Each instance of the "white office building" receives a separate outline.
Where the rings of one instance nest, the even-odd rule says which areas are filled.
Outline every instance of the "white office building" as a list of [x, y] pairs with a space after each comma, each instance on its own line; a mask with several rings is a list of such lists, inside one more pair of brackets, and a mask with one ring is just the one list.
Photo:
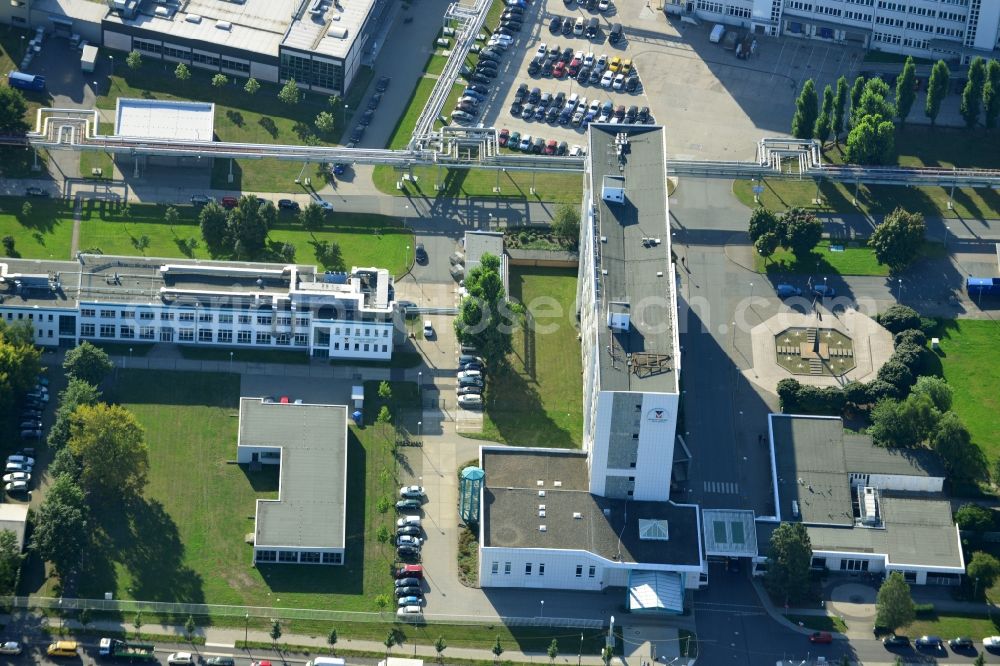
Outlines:
[[6, 322], [27, 321], [33, 325], [37, 344], [47, 346], [76, 346], [82, 339], [140, 345], [158, 343], [239, 348], [296, 349], [315, 357], [375, 360], [390, 360], [394, 345], [405, 338], [395, 299], [393, 279], [385, 268], [352, 268], [351, 273], [322, 272], [311, 266], [263, 264], [244, 262], [184, 261], [150, 258], [79, 254], [78, 261], [49, 261], [8, 259], [0, 265], [0, 315]]
[[667, 14], [696, 17], [707, 22], [723, 23], [763, 35], [797, 37], [835, 43], [848, 43], [869, 49], [921, 57], [965, 62], [977, 55], [992, 57], [1000, 38], [1000, 3], [995, 0], [664, 0], [664, 10]]

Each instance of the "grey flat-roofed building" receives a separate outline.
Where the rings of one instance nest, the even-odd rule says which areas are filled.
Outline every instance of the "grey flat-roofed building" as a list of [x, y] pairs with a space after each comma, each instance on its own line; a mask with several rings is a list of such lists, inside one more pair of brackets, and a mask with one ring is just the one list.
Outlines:
[[[609, 586], [628, 586], [629, 576], [638, 570], [674, 574], [675, 590], [696, 587], [703, 562], [698, 506], [663, 502], [647, 502], [612, 499], [593, 495], [588, 490], [586, 453], [552, 449], [481, 448], [481, 464], [485, 472], [481, 534], [481, 581], [484, 586], [542, 586], [565, 589], [602, 589]], [[517, 567], [507, 567], [507, 562], [517, 562]], [[517, 569], [512, 579], [509, 569]]]
[[[957, 584], [964, 570], [964, 560], [957, 527], [953, 520], [949, 500], [942, 494], [944, 481], [940, 461], [930, 449], [896, 450], [876, 447], [868, 436], [844, 432], [840, 418], [771, 414], [769, 424], [776, 515], [770, 522], [803, 522], [812, 542], [813, 566], [844, 572], [901, 571], [910, 583]], [[764, 545], [769, 540], [771, 527], [761, 523], [757, 539]]]
[[254, 546], [254, 560], [258, 563], [291, 563], [344, 564], [347, 461], [347, 406], [339, 405], [265, 403], [262, 398], [242, 398], [240, 404], [239, 438], [237, 448], [238, 463], [251, 465], [280, 464], [278, 500], [257, 500]]
[[590, 450], [591, 492], [606, 497], [652, 501], [668, 501], [679, 397], [678, 380], [680, 364], [674, 279], [668, 220], [664, 127], [592, 124], [589, 128], [589, 149], [584, 210], [582, 215], [578, 294], [584, 377], [584, 448]]
[[754, 557], [758, 555], [757, 538], [754, 512], [747, 510], [730, 510], [702, 509], [703, 532], [705, 541], [705, 551], [707, 556], [746, 557]]

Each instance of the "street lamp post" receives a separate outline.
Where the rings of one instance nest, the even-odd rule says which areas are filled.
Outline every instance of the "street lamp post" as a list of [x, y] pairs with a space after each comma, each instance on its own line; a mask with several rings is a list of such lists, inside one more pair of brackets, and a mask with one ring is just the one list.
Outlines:
[[901, 294], [902, 278], [898, 279], [897, 296], [897, 302], [900, 302], [901, 296]]
[[544, 618], [544, 605], [545, 601], [544, 600], [540, 600], [540, 617]]
[[945, 232], [943, 242], [944, 240], [944, 246], [946, 250], [947, 246], [948, 238], [950, 234], [950, 226], [946, 224], [945, 228]]
[[418, 439], [421, 435], [422, 429], [422, 421], [418, 421], [417, 424], [417, 431]]
[[753, 290], [754, 286], [753, 282], [751, 282], [749, 283], [750, 289], [750, 298], [752, 301], [753, 294]]
[[234, 353], [235, 352], [231, 351], [229, 353], [230, 360], [229, 367], [229, 372], [232, 373], [232, 367], [233, 363]]
[[248, 633], [249, 617], [249, 613], [245, 613], [245, 635], [244, 648], [247, 649], [248, 639]]
[[584, 635], [582, 631], [580, 637], [580, 645], [578, 655], [578, 666], [581, 666], [582, 656], [582, 652], [584, 639]]

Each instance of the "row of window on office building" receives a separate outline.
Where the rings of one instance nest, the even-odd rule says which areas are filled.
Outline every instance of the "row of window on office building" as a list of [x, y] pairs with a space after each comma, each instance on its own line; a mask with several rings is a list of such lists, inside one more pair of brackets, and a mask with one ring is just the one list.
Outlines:
[[[494, 575], [499, 575], [500, 561], [493, 561], [491, 564], [491, 573]], [[524, 564], [524, 575], [533, 575], [534, 563], [529, 563]], [[584, 573], [584, 565], [576, 565], [575, 574], [575, 578], [582, 578]], [[596, 566], [589, 566], [587, 569], [587, 578], [595, 578], [596, 574]], [[537, 576], [545, 576], [545, 563], [538, 563], [537, 568]], [[510, 575], [512, 572], [512, 563], [508, 561], [504, 563], [504, 575]]]
[[342, 553], [336, 552], [293, 551], [283, 550], [279, 551], [271, 550], [256, 550], [256, 561], [265, 563], [270, 562], [292, 563], [337, 564], [342, 564]]

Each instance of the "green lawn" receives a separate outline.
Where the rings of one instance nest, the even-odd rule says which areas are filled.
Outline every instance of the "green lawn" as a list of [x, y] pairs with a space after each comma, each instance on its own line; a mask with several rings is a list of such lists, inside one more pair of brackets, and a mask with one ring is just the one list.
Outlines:
[[[15, 251], [17, 256], [32, 259], [69, 259], [72, 239], [72, 209], [60, 200], [36, 198], [8, 197], [0, 197], [0, 237], [11, 235], [15, 240]], [[21, 213], [25, 202], [30, 203], [32, 209], [29, 218], [24, 218]]]
[[484, 417], [483, 437], [513, 445], [578, 448], [582, 441], [582, 421], [581, 352], [575, 325], [576, 271], [572, 269], [530, 269], [517, 267], [511, 270], [509, 282], [511, 296], [535, 313], [534, 325], [515, 333], [511, 372], [492, 374], [488, 385], [487, 404]]
[[1000, 346], [996, 345], [1000, 337], [1000, 324], [991, 320], [958, 319], [945, 321], [937, 334], [940, 338], [940, 358], [943, 374], [954, 394], [953, 409], [967, 426], [974, 442], [983, 450], [989, 461], [1000, 456], [1000, 432], [996, 425], [996, 416], [1000, 411], [1000, 401], [996, 389], [1000, 384]]
[[914, 638], [924, 635], [938, 635], [946, 640], [959, 636], [973, 636], [978, 641], [981, 637], [995, 635], [1000, 633], [1000, 616], [993, 618], [981, 615], [966, 615], [956, 614], [940, 615], [936, 614], [930, 619], [919, 619], [898, 632]]
[[[575, 204], [581, 202], [583, 189], [582, 173], [532, 173], [517, 171], [500, 172], [498, 180], [497, 171], [482, 169], [443, 169], [432, 167], [418, 167], [411, 170], [418, 182], [404, 182], [404, 190], [396, 190], [396, 183], [402, 175], [390, 167], [375, 167], [372, 180], [382, 193], [398, 196], [463, 197], [516, 199]], [[497, 194], [492, 190], [498, 183], [501, 191]], [[533, 195], [529, 192], [533, 185], [537, 192]], [[441, 187], [437, 192], [434, 188], [435, 181]]]
[[[809, 256], [799, 260], [790, 251], [779, 248], [767, 262], [755, 252], [755, 270], [761, 273], [791, 273], [817, 275], [856, 275], [885, 276], [889, 275], [889, 267], [878, 264], [873, 250], [858, 241], [822, 240]], [[922, 257], [939, 257], [945, 254], [944, 246], [939, 243], [926, 243]], [[843, 251], [830, 251], [830, 245], [839, 245], [844, 247]]]
[[436, 83], [436, 79], [425, 77], [421, 77], [416, 83], [408, 101], [405, 112], [401, 115], [390, 137], [386, 147], [392, 149], [403, 149], [408, 145], [417, 121]]
[[[344, 268], [355, 266], [374, 266], [386, 268], [394, 275], [400, 275], [407, 270], [412, 260], [413, 237], [395, 218], [372, 214], [345, 214], [334, 212], [329, 217], [329, 221], [323, 229], [312, 232], [303, 229], [292, 215], [279, 214], [278, 223], [269, 233], [269, 246], [260, 260], [276, 260], [278, 250], [284, 242], [296, 246], [295, 262], [305, 264], [318, 264], [315, 250], [317, 241], [329, 240], [340, 245]], [[144, 236], [149, 239], [149, 245], [142, 253], [150, 257], [227, 258], [213, 255], [203, 241], [196, 219], [196, 209], [191, 206], [176, 206], [180, 216], [177, 224], [170, 226], [162, 221], [166, 207], [161, 205], [131, 205], [129, 220], [123, 218], [120, 207], [101, 201], [89, 201], [85, 204], [80, 236], [80, 249], [100, 249], [104, 254], [139, 255], [136, 242]]]
[[[80, 580], [80, 595], [95, 599], [112, 590], [114, 598], [374, 611], [373, 596], [390, 591], [389, 569], [395, 552], [375, 541], [373, 524], [389, 520], [375, 510], [375, 497], [394, 493], [396, 482], [393, 456], [375, 428], [349, 429], [346, 563], [341, 567], [252, 566], [252, 550], [245, 542], [246, 533], [252, 532], [256, 498], [276, 498], [278, 490], [278, 468], [253, 473], [234, 463], [238, 420], [239, 376], [226, 374], [133, 371], [121, 370], [109, 383], [106, 398], [119, 401], [135, 413], [145, 429], [150, 451], [150, 475], [145, 498], [134, 507], [107, 506], [95, 515], [96, 545], [89, 551]], [[406, 396], [406, 384], [396, 390]]]

